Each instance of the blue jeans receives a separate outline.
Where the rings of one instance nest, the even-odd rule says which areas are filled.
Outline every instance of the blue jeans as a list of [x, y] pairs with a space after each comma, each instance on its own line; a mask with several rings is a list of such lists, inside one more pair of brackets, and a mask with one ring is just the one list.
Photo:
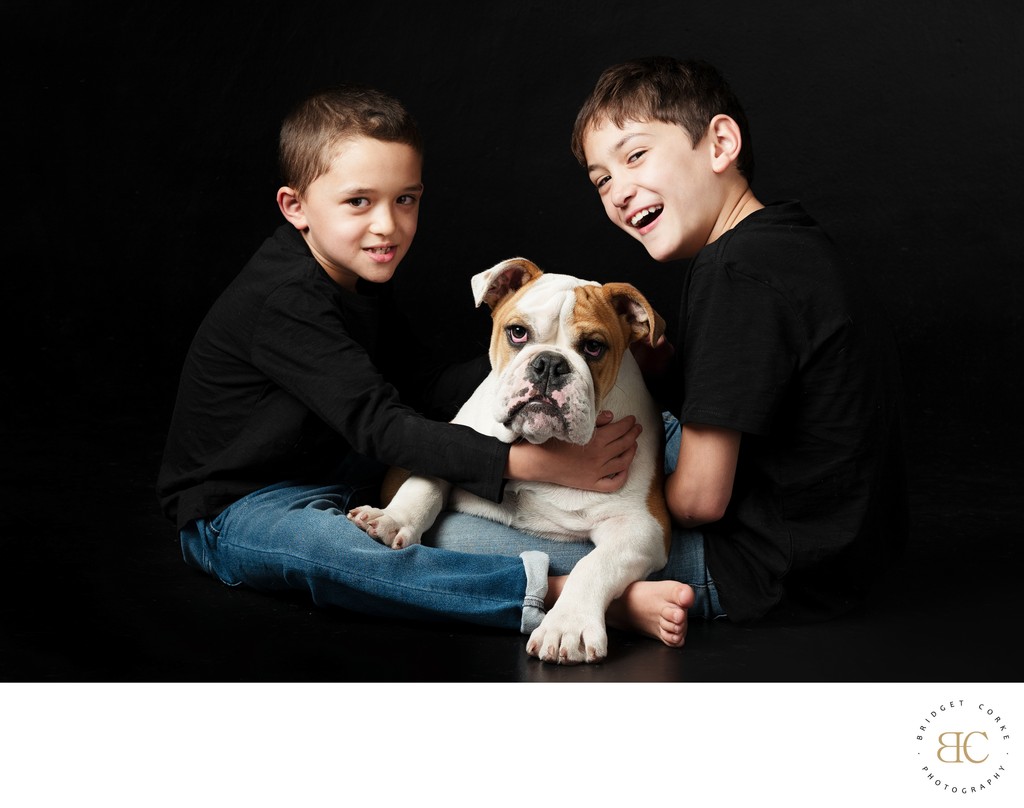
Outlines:
[[[376, 500], [376, 491], [366, 488], [380, 467], [358, 458], [349, 458], [339, 471], [337, 482], [322, 485], [285, 482], [267, 487], [238, 500], [213, 519], [190, 522], [179, 534], [185, 561], [229, 585], [244, 585], [264, 591], [291, 590], [307, 591], [318, 606], [336, 606], [378, 616], [425, 619], [456, 619], [489, 626], [514, 629], [529, 634], [541, 621], [548, 574], [565, 574], [593, 546], [588, 542], [557, 542], [521, 533], [481, 518], [445, 512], [422, 545], [396, 551], [382, 545], [349, 522], [345, 515], [352, 506]], [[691, 584], [698, 596], [692, 616], [710, 618], [722, 615], [715, 588], [705, 567], [701, 533], [675, 530], [668, 567], [650, 578], [679, 580]]]
[[547, 590], [547, 557], [541, 553], [525, 553], [522, 558], [497, 555], [472, 555], [420, 546], [395, 551], [377, 542], [345, 518], [350, 508], [377, 498], [377, 490], [364, 487], [367, 480], [375, 478], [376, 465], [353, 456], [340, 469], [340, 483], [317, 485], [284, 482], [261, 489], [235, 502], [213, 519], [191, 521], [180, 533], [184, 561], [232, 586], [243, 585], [264, 591], [283, 590], [307, 591], [318, 606], [337, 606], [371, 615], [432, 620], [456, 618], [474, 623], [530, 633], [544, 616], [543, 600]]

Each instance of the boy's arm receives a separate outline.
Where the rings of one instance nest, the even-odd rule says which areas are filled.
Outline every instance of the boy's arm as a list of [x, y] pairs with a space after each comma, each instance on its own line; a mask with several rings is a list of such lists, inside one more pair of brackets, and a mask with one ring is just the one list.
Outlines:
[[692, 527], [716, 521], [722, 517], [731, 498], [742, 432], [727, 428], [689, 423], [682, 426], [681, 445], [676, 470], [666, 479], [666, 494], [669, 510], [675, 522], [684, 527]]

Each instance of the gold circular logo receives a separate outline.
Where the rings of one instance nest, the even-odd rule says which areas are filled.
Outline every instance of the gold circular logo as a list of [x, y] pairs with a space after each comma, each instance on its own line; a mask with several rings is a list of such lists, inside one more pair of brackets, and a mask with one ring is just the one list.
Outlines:
[[922, 786], [933, 791], [959, 795], [986, 794], [999, 788], [1000, 781], [1008, 777], [1009, 759], [1010, 723], [997, 704], [976, 699], [956, 698], [935, 705], [923, 714], [915, 735], [917, 755]]

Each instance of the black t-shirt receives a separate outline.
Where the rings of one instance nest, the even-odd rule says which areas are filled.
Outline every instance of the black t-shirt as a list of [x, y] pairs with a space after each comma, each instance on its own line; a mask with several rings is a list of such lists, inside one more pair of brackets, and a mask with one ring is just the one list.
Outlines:
[[194, 518], [211, 518], [239, 498], [268, 485], [288, 480], [319, 480], [353, 451], [387, 464], [446, 479], [491, 500], [500, 500], [509, 446], [468, 428], [428, 419], [400, 400], [395, 384], [400, 384], [407, 398], [445, 419], [452, 417], [489, 370], [486, 355], [457, 367], [434, 366], [422, 354], [423, 340], [412, 339], [392, 299], [390, 285], [360, 284], [357, 295], [338, 286], [316, 262], [298, 231], [286, 223], [267, 240], [212, 307], [196, 333], [185, 361], [156, 489], [164, 511], [180, 528]]
[[897, 350], [884, 317], [859, 276], [843, 264], [829, 239], [797, 202], [787, 202], [760, 209], [704, 249], [691, 262], [684, 281], [673, 390], [682, 421], [725, 427], [743, 432], [732, 496], [723, 519], [703, 527], [708, 566], [730, 619], [760, 618], [774, 609], [827, 618], [860, 604], [874, 574], [905, 542], [907, 528], [903, 454], [900, 431], [901, 395]]

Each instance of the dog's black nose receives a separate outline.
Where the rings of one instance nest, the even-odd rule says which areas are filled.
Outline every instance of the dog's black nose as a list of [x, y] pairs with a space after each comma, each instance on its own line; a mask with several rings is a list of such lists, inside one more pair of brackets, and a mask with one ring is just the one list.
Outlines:
[[542, 392], [559, 389], [565, 385], [572, 373], [571, 367], [564, 356], [556, 352], [547, 351], [539, 354], [530, 361], [530, 381], [535, 383]]

